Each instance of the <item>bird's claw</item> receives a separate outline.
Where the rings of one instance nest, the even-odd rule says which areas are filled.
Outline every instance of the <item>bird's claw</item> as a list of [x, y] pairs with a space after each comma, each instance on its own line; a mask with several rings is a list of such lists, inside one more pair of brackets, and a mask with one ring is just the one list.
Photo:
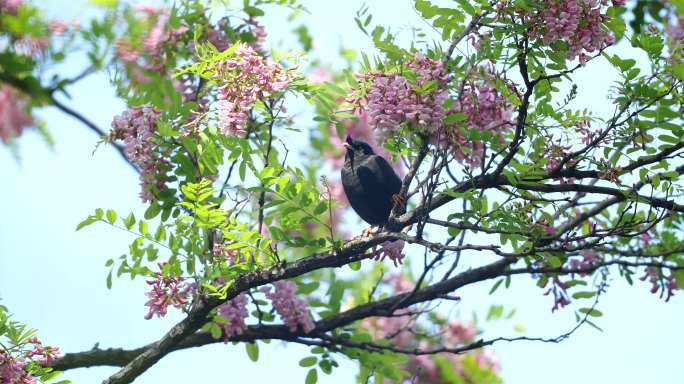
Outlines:
[[372, 236], [374, 232], [373, 231], [373, 227], [370, 227], [363, 230], [361, 236], [363, 238], [367, 237], [371, 237]]

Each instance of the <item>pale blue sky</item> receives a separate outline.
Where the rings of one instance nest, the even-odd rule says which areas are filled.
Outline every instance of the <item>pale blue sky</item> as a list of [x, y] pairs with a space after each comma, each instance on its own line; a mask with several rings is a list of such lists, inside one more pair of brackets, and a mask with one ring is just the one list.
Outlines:
[[[139, 201], [137, 176], [111, 149], [103, 148], [91, 155], [97, 138], [83, 126], [50, 107], [40, 113], [57, 141], [53, 151], [35, 133], [27, 132], [20, 140], [21, 163], [15, 161], [7, 149], [0, 147], [0, 177], [4, 186], [0, 192], [0, 216], [4, 230], [0, 231], [0, 296], [18, 320], [38, 329], [42, 340], [67, 352], [89, 350], [96, 342], [102, 347], [134, 348], [157, 339], [181, 317], [176, 312], [164, 319], [144, 320], [144, 281], [115, 280], [112, 291], [105, 289], [106, 259], [123, 254], [132, 238], [99, 224], [77, 233], [74, 226], [97, 207], [109, 208], [142, 216], [145, 206]], [[684, 334], [679, 330], [684, 313], [684, 294], [679, 292], [667, 305], [648, 292], [648, 285], [638, 281], [632, 288], [622, 281], [614, 280], [599, 306], [605, 316], [596, 322], [604, 329], [603, 334], [587, 326], [559, 345], [535, 343], [497, 344], [495, 350], [502, 366], [502, 376], [507, 383], [638, 383], [680, 382], [683, 359], [678, 347], [684, 344]], [[215, 382], [220, 383], [261, 382], [302, 383], [307, 370], [297, 366], [297, 361], [307, 355], [307, 348], [272, 343], [269, 347], [262, 346], [259, 364], [249, 362], [242, 345], [217, 345], [170, 354], [141, 377], [135, 383]], [[463, 299], [458, 311], [468, 317], [474, 312], [482, 319], [491, 303], [518, 309], [514, 322], [482, 324], [488, 336], [516, 336], [512, 323], [524, 323], [528, 335], [554, 337], [572, 327], [575, 319], [570, 309], [550, 314], [551, 301], [531, 282], [519, 277], [507, 292], [500, 289], [494, 297], [487, 296], [489, 284], [457, 292]], [[318, 54], [327, 62], [334, 60], [341, 44], [370, 53], [371, 45], [352, 20], [362, 1], [305, 1], [312, 14], [299, 19], [310, 27]], [[108, 128], [113, 115], [121, 113], [125, 105], [115, 99], [104, 75], [95, 75], [73, 87], [71, 105], [104, 128]], [[600, 63], [579, 76], [580, 103], [606, 114], [611, 111], [604, 98], [611, 79], [606, 73], [608, 67]], [[408, 24], [427, 26], [418, 19], [408, 0], [371, 0], [374, 21], [399, 28]], [[54, 15], [67, 19], [83, 15], [82, 1], [41, 1]], [[116, 368], [94, 368], [67, 372], [64, 376], [78, 383], [98, 383]], [[353, 383], [357, 368], [341, 359], [342, 367], [331, 376], [321, 375], [320, 383]], [[272, 43], [296, 25], [283, 25], [281, 15], [270, 15], [265, 21]], [[77, 72], [85, 65], [80, 58], [72, 58], [70, 71]]]

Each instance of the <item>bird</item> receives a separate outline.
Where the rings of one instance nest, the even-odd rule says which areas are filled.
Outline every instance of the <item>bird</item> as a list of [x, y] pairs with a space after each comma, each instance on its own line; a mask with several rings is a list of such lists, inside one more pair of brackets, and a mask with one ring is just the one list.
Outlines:
[[366, 222], [372, 226], [378, 226], [382, 228], [387, 222], [394, 204], [398, 204], [403, 206], [404, 200], [399, 194], [402, 182], [386, 159], [374, 153], [370, 145], [360, 140], [355, 140], [348, 135], [344, 144], [347, 150], [345, 157], [344, 165], [341, 170], [341, 178], [344, 191], [353, 210]]

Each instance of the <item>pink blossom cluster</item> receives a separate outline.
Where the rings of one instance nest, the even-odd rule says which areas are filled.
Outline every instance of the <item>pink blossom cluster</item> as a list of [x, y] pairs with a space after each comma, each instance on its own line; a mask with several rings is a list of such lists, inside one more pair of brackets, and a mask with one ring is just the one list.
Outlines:
[[464, 133], [463, 128], [470, 129], [475, 129], [481, 132], [488, 132], [502, 141], [505, 133], [514, 125], [513, 118], [513, 106], [488, 80], [479, 80], [464, 86], [461, 92], [448, 113], [463, 113], [466, 118], [465, 122], [456, 123], [448, 125], [444, 134], [438, 140], [452, 149], [452, 153], [457, 160], [474, 166], [480, 164], [484, 149], [484, 144], [480, 141], [469, 139]]
[[35, 378], [25, 370], [27, 363], [23, 358], [11, 355], [4, 349], [0, 347], [0, 383], [15, 384], [33, 384], [37, 382]]
[[[684, 15], [677, 15], [676, 10], [672, 10], [667, 16], [669, 22], [666, 26], [665, 30], [670, 39], [669, 43], [670, 55], [674, 58], [677, 53], [680, 57], [684, 56]], [[679, 52], [676, 52], [677, 47], [679, 47]]]
[[579, 273], [580, 276], [587, 276], [591, 274], [590, 269], [596, 265], [601, 263], [603, 259], [598, 253], [592, 250], [585, 250], [587, 249], [579, 251], [579, 258], [575, 257], [568, 258], [567, 267], [574, 270], [586, 270], [588, 271]]
[[[548, 45], [556, 41], [566, 42], [568, 46], [566, 57], [569, 61], [578, 57], [582, 64], [586, 63], [588, 59], [587, 53], [598, 51], [614, 43], [614, 37], [606, 30], [601, 25], [610, 18], [604, 12], [608, 5], [606, 0], [541, 0], [538, 13], [528, 16], [532, 29], [532, 35], [541, 38], [544, 44]], [[613, 5], [624, 5], [624, 0], [614, 0]]]
[[405, 256], [403, 252], [405, 245], [404, 240], [397, 240], [393, 241], [386, 241], [381, 244], [379, 250], [375, 251], [374, 256], [375, 260], [383, 260], [388, 257], [393, 262], [395, 266], [397, 266], [402, 263]]
[[449, 76], [444, 74], [441, 61], [431, 60], [417, 53], [413, 58], [405, 63], [415, 76], [415, 84], [411, 83], [404, 75], [396, 73], [385, 74], [379, 73], [371, 73], [364, 76], [373, 81], [367, 94], [367, 107], [371, 126], [380, 132], [384, 133], [398, 130], [401, 124], [405, 122], [418, 129], [429, 134], [435, 134], [442, 126], [442, 122], [446, 115], [443, 104], [449, 96], [445, 86], [449, 80]]
[[23, 35], [15, 42], [14, 46], [16, 53], [24, 56], [35, 57], [39, 57], [46, 51], [50, 44], [50, 39], [46, 36], [39, 36]]
[[[548, 160], [544, 167], [547, 172], [552, 172], [556, 170], [560, 165], [564, 158], [570, 155], [572, 147], [568, 145], [553, 144], [548, 146], [545, 150], [544, 157]], [[560, 178], [561, 183], [573, 184], [575, 179], [571, 177], [569, 178]], [[565, 165], [567, 167], [571, 167], [576, 164], [576, 160], [573, 159], [566, 162]]]
[[218, 64], [219, 79], [222, 83], [219, 90], [218, 113], [219, 127], [224, 134], [242, 136], [245, 132], [244, 127], [250, 107], [258, 101], [264, 101], [276, 93], [284, 90], [292, 80], [292, 73], [280, 67], [277, 63], [269, 64], [251, 46], [239, 45], [231, 57]]
[[554, 277], [549, 280], [540, 280], [540, 283], [537, 285], [541, 288], [545, 288], [549, 281], [551, 281], [551, 287], [543, 294], [546, 296], [552, 294], [554, 300], [554, 304], [552, 308], [552, 312], [553, 312], [570, 304], [569, 294], [568, 296], [567, 290], [570, 286], [566, 283], [561, 281], [558, 277]]
[[60, 20], [53, 20], [48, 23], [48, 30], [55, 36], [60, 36], [67, 32], [70, 26], [67, 22]]
[[0, 12], [9, 14], [14, 15], [17, 13], [17, 9], [22, 5], [23, 5], [23, 0], [0, 0]]
[[151, 291], [144, 293], [149, 299], [144, 305], [150, 308], [144, 318], [150, 320], [154, 315], [161, 317], [166, 315], [168, 307], [172, 306], [179, 309], [188, 303], [189, 298], [194, 291], [196, 287], [194, 283], [187, 283], [183, 277], [166, 277], [161, 273], [158, 272], [155, 279], [147, 280], [146, 283], [151, 286]]
[[[407, 309], [402, 309], [394, 312], [392, 316], [367, 318], [362, 321], [362, 327], [370, 332], [374, 338], [392, 339], [393, 343], [399, 347], [408, 347], [414, 339], [413, 333], [416, 325], [414, 320]], [[408, 292], [412, 291], [414, 287], [414, 283], [404, 275], [398, 273], [394, 273], [387, 276], [383, 279], [384, 284], [388, 284], [393, 294]]]
[[164, 177], [165, 173], [171, 168], [171, 163], [161, 157], [155, 150], [156, 146], [153, 140], [156, 129], [157, 119], [161, 116], [161, 112], [149, 106], [142, 106], [129, 109], [119, 116], [115, 116], [112, 122], [112, 130], [109, 137], [109, 141], [120, 139], [124, 141], [126, 155], [130, 161], [140, 169], [141, 198], [145, 202], [154, 200], [158, 193], [166, 188]]
[[227, 21], [225, 19], [221, 19], [213, 25], [211, 25], [206, 34], [207, 39], [218, 51], [222, 52], [229, 48], [231, 45], [230, 39], [224, 29], [227, 25]]
[[[438, 355], [442, 358], [448, 361], [451, 365], [451, 370], [458, 375], [464, 378], [466, 383], [472, 381], [467, 376], [465, 365], [470, 363], [465, 360], [471, 360], [481, 369], [489, 371], [498, 372], [500, 368], [496, 358], [491, 350], [477, 350], [468, 354], [458, 355], [444, 353]], [[465, 324], [455, 319], [454, 321], [446, 325], [441, 332], [442, 336], [436, 346], [433, 346], [431, 342], [424, 340], [419, 343], [419, 349], [428, 349], [438, 346], [442, 346], [452, 348], [469, 344], [474, 342], [477, 331], [473, 323]], [[416, 372], [417, 378], [416, 382], [428, 384], [439, 383], [438, 384], [452, 382], [443, 378], [442, 373], [434, 358], [428, 355], [419, 355], [417, 356], [412, 356], [407, 367], [409, 372]]]
[[327, 68], [323, 66], [318, 66], [309, 73], [308, 78], [310, 83], [318, 85], [323, 84], [329, 82], [333, 80], [333, 76], [331, 71]]
[[27, 344], [33, 344], [32, 350], [25, 350], [21, 348], [21, 356], [12, 356], [5, 348], [0, 347], [0, 383], [5, 384], [34, 384], [38, 382], [26, 369], [29, 361], [34, 361], [43, 366], [51, 365], [54, 360], [63, 356], [58, 347], [47, 346], [43, 345], [35, 336], [28, 339]]
[[660, 291], [660, 295], [661, 299], [665, 294], [665, 302], [668, 302], [674, 294], [674, 291], [680, 288], [671, 270], [669, 276], [664, 276], [661, 268], [653, 266], [645, 268], [645, 274], [639, 279], [643, 281], [647, 280], [652, 284], [650, 292], [654, 294]]
[[602, 134], [603, 130], [599, 128], [600, 129], [592, 130], [590, 129], [591, 125], [590, 119], [583, 119], [575, 122], [575, 126], [577, 131], [580, 135], [582, 143], [586, 145], [590, 145], [594, 140]]
[[232, 299], [217, 307], [217, 312], [219, 316], [223, 318], [223, 322], [220, 324], [224, 332], [224, 337], [229, 338], [233, 336], [242, 334], [247, 328], [245, 320], [248, 316], [247, 305], [247, 295], [243, 292]]
[[[425, 334], [416, 320], [416, 315], [412, 313], [410, 309], [406, 308], [395, 311], [391, 316], [366, 318], [361, 323], [361, 327], [369, 332], [376, 339], [389, 339], [397, 348], [427, 350], [442, 347], [453, 348], [473, 343], [477, 334], [474, 322], [466, 323], [458, 320], [444, 321], [435, 337], [416, 337]], [[472, 359], [482, 369], [496, 372], [500, 367], [490, 350], [478, 350], [467, 354], [457, 355], [445, 353], [438, 355], [451, 363], [453, 372], [463, 377], [467, 375], [464, 368], [466, 359]], [[404, 368], [409, 372], [413, 372], [417, 383], [445, 383], [440, 370], [433, 356], [427, 355], [412, 356]], [[393, 294], [412, 291], [414, 283], [402, 274], [391, 274], [382, 280], [390, 287]]]
[[11, 138], [20, 136], [24, 129], [33, 123], [31, 116], [27, 115], [25, 111], [27, 106], [26, 100], [22, 97], [10, 86], [6, 84], [0, 84], [0, 139], [3, 143], [7, 144]]
[[299, 325], [305, 333], [311, 332], [315, 327], [312, 317], [311, 317], [307, 303], [296, 295], [297, 286], [294, 282], [286, 280], [281, 280], [273, 283], [274, 290], [268, 286], [262, 287], [261, 290], [270, 301], [274, 309], [289, 328], [291, 332], [295, 332]]
[[[164, 56], [163, 48], [165, 44], [176, 42], [184, 32], [188, 31], [188, 26], [181, 26], [177, 28], [171, 28], [168, 23], [170, 15], [168, 9], [164, 7], [156, 7], [145, 4], [138, 4], [133, 7], [137, 11], [145, 14], [146, 30], [141, 41], [135, 41], [128, 37], [122, 37], [115, 42], [115, 51], [118, 58], [124, 62], [130, 64], [131, 75], [133, 80], [144, 83], [149, 81], [149, 77], [144, 74], [144, 70], [149, 70], [161, 73], [165, 72], [166, 66]], [[142, 56], [146, 59], [142, 66], [138, 66], [138, 61]]]
[[215, 243], [213, 246], [212, 252], [214, 256], [224, 259], [230, 265], [237, 263], [244, 261], [238, 258], [239, 254], [238, 249], [228, 249], [228, 245], [233, 242], [229, 242], [225, 244]]
[[255, 38], [254, 42], [250, 44], [255, 50], [260, 52], [264, 52], [264, 45], [267, 37], [267, 33], [263, 25], [259, 23], [257, 19], [252, 17], [245, 21], [246, 25], [249, 27], [250, 31]]
[[45, 366], [51, 365], [55, 358], [60, 358], [63, 356], [58, 347], [46, 346], [41, 343], [36, 337], [32, 337], [28, 339], [28, 343], [33, 344], [33, 349], [26, 353], [26, 357], [36, 360], [42, 365]]

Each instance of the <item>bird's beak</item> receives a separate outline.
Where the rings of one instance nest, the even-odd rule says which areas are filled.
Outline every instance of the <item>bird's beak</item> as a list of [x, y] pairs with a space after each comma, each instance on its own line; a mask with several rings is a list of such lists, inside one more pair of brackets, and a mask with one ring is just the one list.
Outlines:
[[343, 143], [343, 145], [347, 150], [351, 150], [352, 148], [352, 146], [348, 143], [344, 142], [346, 143]]

